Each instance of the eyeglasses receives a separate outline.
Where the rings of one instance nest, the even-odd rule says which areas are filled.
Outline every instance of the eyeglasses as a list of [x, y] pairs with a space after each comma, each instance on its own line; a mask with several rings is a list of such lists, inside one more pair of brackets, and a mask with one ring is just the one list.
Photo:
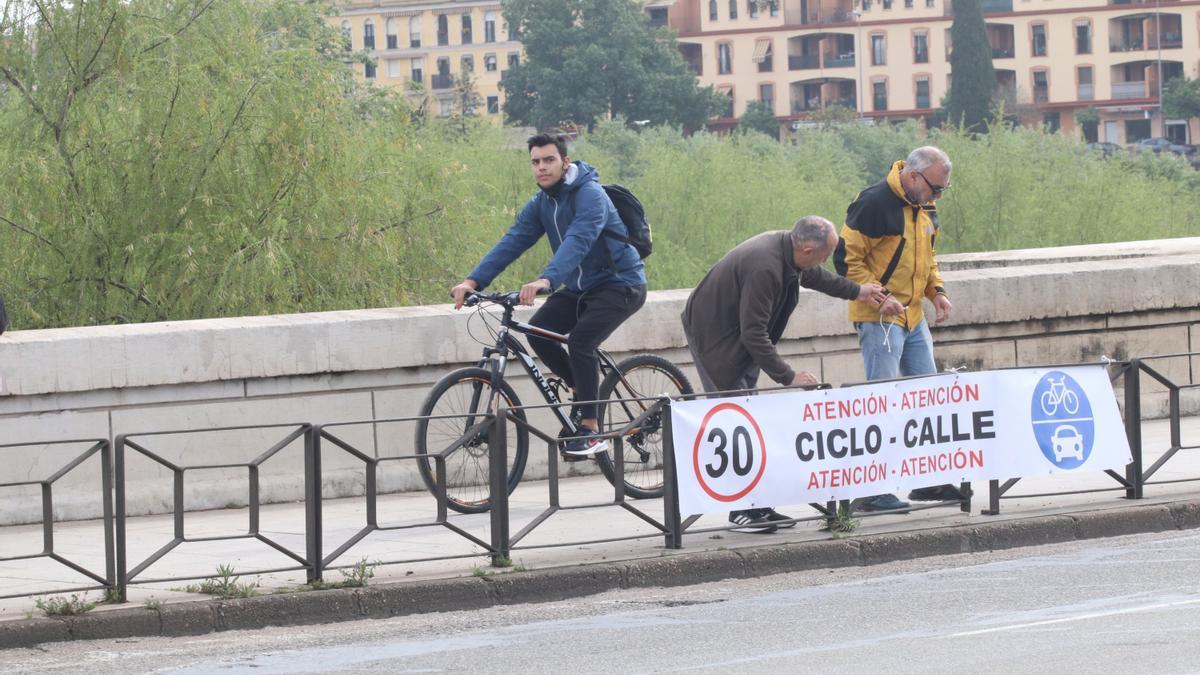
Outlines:
[[934, 196], [941, 194], [950, 189], [951, 185], [938, 186], [934, 184], [919, 170], [914, 170], [927, 184], [932, 191]]

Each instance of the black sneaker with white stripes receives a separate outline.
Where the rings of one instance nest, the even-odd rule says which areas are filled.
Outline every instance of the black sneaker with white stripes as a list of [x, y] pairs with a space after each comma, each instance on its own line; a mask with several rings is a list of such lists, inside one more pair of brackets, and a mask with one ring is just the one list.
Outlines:
[[776, 532], [778, 527], [768, 519], [766, 512], [769, 509], [750, 509], [748, 510], [730, 512], [729, 521], [739, 527], [730, 528], [732, 532], [763, 534], [768, 534]]
[[777, 528], [782, 529], [794, 527], [797, 523], [790, 517], [779, 513], [772, 508], [767, 507], [760, 510], [768, 522], [774, 524]]

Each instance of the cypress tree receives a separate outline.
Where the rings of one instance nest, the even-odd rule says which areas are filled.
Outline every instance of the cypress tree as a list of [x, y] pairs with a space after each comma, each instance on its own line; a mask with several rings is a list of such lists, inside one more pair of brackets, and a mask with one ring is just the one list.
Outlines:
[[980, 0], [953, 0], [954, 19], [950, 30], [953, 48], [950, 59], [952, 82], [947, 103], [948, 122], [975, 131], [983, 131], [984, 124], [991, 116], [996, 85], [996, 78]]

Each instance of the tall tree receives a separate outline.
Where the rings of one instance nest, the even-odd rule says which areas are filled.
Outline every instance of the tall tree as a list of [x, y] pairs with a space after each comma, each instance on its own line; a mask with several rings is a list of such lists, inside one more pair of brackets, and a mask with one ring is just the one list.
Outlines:
[[1187, 119], [1193, 117], [1200, 117], [1200, 79], [1193, 79], [1185, 77], [1177, 77], [1167, 82], [1163, 92], [1162, 106], [1165, 114], [1170, 117]]
[[757, 131], [778, 140], [780, 132], [779, 123], [770, 104], [756, 100], [750, 102], [739, 121], [738, 129], [746, 131]]
[[950, 59], [952, 82], [946, 107], [948, 122], [972, 130], [981, 130], [992, 113], [996, 82], [994, 67], [980, 0], [953, 0], [954, 19], [950, 30], [953, 48]]
[[503, 0], [503, 12], [508, 25], [514, 26], [525, 50], [525, 61], [509, 69], [501, 83], [506, 95], [504, 111], [509, 121], [545, 128], [568, 122], [592, 128], [597, 120], [620, 116], [630, 121], [699, 127], [719, 109], [718, 97], [710, 88], [698, 88], [696, 77], [683, 60], [672, 35], [651, 29], [639, 2], [631, 0]]

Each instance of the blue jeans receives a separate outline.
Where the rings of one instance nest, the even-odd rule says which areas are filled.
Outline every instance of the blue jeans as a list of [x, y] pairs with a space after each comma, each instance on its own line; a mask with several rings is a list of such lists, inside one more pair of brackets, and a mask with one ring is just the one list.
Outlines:
[[902, 377], [937, 373], [933, 355], [933, 341], [925, 319], [910, 331], [899, 324], [872, 322], [856, 322], [855, 327], [857, 331], [867, 380], [884, 380]]

